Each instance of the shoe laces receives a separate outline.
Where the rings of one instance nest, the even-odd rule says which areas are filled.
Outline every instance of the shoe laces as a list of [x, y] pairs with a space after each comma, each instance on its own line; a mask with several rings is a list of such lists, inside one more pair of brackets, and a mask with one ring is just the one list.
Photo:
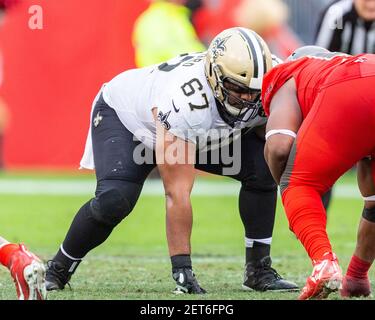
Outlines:
[[275, 269], [269, 266], [261, 266], [263, 267], [256, 268], [254, 271], [254, 275], [262, 280], [266, 278], [271, 278], [271, 277], [276, 280], [281, 280], [282, 278]]
[[269, 280], [274, 281], [282, 280], [283, 279], [274, 268], [271, 267], [271, 262], [272, 264], [271, 258], [267, 256], [260, 260], [259, 262], [255, 263], [248, 263], [246, 266], [245, 272], [246, 272], [245, 279], [247, 278], [246, 277], [250, 277], [255, 280], [255, 283], [260, 284], [264, 282]]
[[313, 266], [314, 266], [320, 263], [324, 260], [328, 260], [333, 261], [337, 263], [338, 263], [338, 260], [336, 254], [332, 252], [328, 252], [324, 253], [324, 254], [320, 260], [312, 260], [312, 262]]
[[70, 276], [64, 267], [59, 263], [53, 260], [48, 260], [47, 263], [47, 272], [56, 278], [60, 281], [62, 285], [68, 285], [69, 288], [72, 289], [70, 284], [69, 281], [70, 280]]

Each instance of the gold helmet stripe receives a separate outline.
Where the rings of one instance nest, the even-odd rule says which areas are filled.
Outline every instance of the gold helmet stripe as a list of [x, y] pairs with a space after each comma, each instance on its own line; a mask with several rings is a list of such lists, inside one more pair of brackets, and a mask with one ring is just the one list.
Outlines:
[[258, 70], [258, 60], [255, 47], [254, 47], [253, 43], [250, 38], [248, 34], [246, 29], [240, 28], [238, 28], [238, 30], [247, 43], [251, 51], [250, 60], [251, 58], [254, 62], [254, 78], [258, 78], [259, 73]]
[[259, 35], [255, 33], [254, 32], [255, 38], [256, 38], [259, 45], [261, 49], [263, 60], [263, 72], [262, 76], [264, 76], [264, 75], [267, 71], [267, 67], [266, 56], [265, 51], [263, 46]]
[[249, 35], [250, 39], [251, 39], [256, 51], [258, 59], [258, 63], [257, 65], [259, 70], [258, 75], [259, 76], [254, 76], [254, 78], [263, 78], [264, 75], [267, 69], [265, 55], [264, 47], [262, 43], [259, 39], [259, 36], [254, 32], [252, 31], [248, 31]]
[[245, 39], [249, 46], [252, 54], [253, 60], [253, 69], [254, 67], [253, 75], [253, 79], [250, 85], [256, 87], [254, 88], [260, 89], [262, 79], [267, 70], [266, 53], [264, 49], [264, 45], [257, 34], [251, 30], [244, 28], [238, 28], [240, 33]]

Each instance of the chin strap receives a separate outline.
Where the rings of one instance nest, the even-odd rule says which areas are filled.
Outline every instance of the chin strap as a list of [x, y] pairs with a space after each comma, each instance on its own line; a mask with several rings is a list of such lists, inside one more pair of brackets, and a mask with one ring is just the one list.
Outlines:
[[225, 108], [217, 98], [215, 98], [215, 100], [218, 112], [222, 120], [226, 123], [231, 127], [233, 128], [234, 127], [234, 123], [233, 116], [230, 116], [230, 115], [226, 110]]

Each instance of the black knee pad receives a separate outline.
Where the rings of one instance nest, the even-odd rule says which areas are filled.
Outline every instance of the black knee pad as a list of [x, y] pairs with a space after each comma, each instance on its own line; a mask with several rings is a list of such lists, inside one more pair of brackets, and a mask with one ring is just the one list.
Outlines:
[[363, 209], [362, 216], [365, 220], [375, 223], [375, 207], [370, 209], [365, 208]]
[[119, 190], [115, 188], [111, 188], [101, 193], [95, 198], [91, 200], [92, 215], [95, 220], [109, 226], [114, 227], [119, 223], [132, 211], [133, 207], [123, 193]]

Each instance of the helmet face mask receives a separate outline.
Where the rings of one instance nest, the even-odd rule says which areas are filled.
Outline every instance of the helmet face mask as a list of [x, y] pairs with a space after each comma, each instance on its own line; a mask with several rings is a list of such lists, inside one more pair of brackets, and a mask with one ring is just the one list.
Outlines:
[[[242, 120], [242, 118], [249, 110], [253, 110], [254, 114], [253, 117], [256, 116], [255, 112], [259, 105], [260, 99], [260, 90], [251, 89], [241, 84], [230, 78], [224, 78], [223, 82], [223, 86], [221, 88], [224, 98], [224, 104], [228, 112], [234, 116], [238, 116], [238, 120]], [[252, 99], [244, 99], [239, 96], [245, 94]], [[228, 84], [230, 84], [228, 89]]]
[[[206, 58], [205, 69], [207, 78], [216, 98], [219, 103], [218, 108], [221, 108], [221, 114], [226, 113], [226, 122], [247, 121], [256, 117], [261, 109], [260, 96], [263, 75], [272, 68], [272, 56], [267, 46], [260, 36], [248, 29], [244, 28], [230, 28], [217, 35], [211, 43], [208, 49]], [[240, 97], [242, 93], [246, 93], [253, 99], [249, 100]], [[225, 87], [225, 83], [230, 83], [229, 89]], [[233, 90], [233, 86], [239, 89]]]

